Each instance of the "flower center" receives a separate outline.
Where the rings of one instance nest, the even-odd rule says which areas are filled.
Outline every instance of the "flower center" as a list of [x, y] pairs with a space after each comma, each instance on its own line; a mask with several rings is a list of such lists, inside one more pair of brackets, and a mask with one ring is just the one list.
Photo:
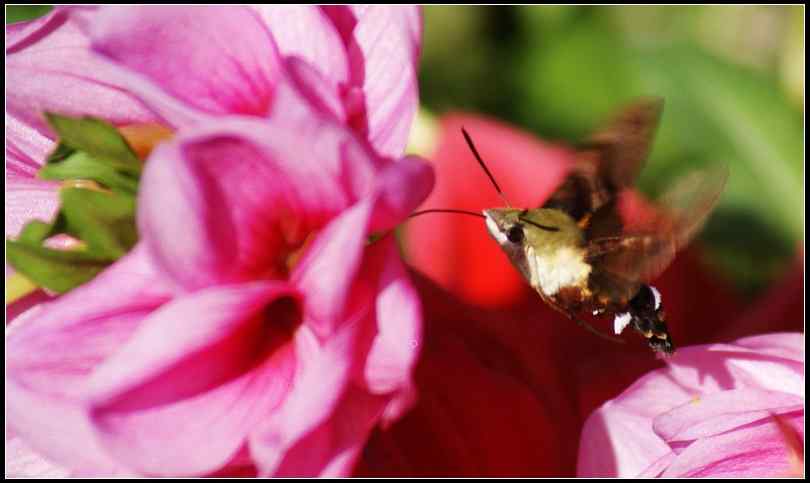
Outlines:
[[120, 133], [126, 140], [140, 159], [146, 159], [153, 149], [161, 142], [170, 139], [174, 133], [171, 129], [156, 123], [146, 123], [142, 124], [134, 124], [118, 128]]

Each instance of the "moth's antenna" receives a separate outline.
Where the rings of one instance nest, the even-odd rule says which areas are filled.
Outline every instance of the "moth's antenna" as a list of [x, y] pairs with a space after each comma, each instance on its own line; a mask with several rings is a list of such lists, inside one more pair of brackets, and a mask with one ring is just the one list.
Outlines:
[[523, 217], [519, 217], [518, 219], [523, 222], [528, 223], [537, 227], [544, 230], [549, 231], [556, 232], [560, 230], [560, 228], [558, 227], [549, 226], [540, 224]]
[[470, 149], [473, 153], [476, 159], [481, 167], [489, 178], [496, 190], [500, 197], [503, 199], [507, 206], [511, 208], [511, 204], [509, 202], [506, 198], [503, 192], [491, 173], [482, 159], [475, 146], [471, 138], [465, 129], [462, 126], [461, 130], [466, 141]]
[[[481, 218], [487, 218], [481, 213], [458, 209], [426, 209], [424, 210], [416, 211], [410, 214], [407, 218], [411, 218], [427, 214], [436, 213], [442, 213], [459, 214], [473, 216]], [[388, 235], [394, 231], [394, 227], [380, 234], [370, 236], [370, 237], [367, 243], [371, 244]]]
[[410, 214], [408, 218], [412, 218], [418, 216], [426, 214], [435, 213], [445, 213], [464, 214], [478, 217], [482, 218], [486, 218], [483, 214], [476, 212], [464, 210], [454, 209], [427, 209], [425, 210], [417, 211]]

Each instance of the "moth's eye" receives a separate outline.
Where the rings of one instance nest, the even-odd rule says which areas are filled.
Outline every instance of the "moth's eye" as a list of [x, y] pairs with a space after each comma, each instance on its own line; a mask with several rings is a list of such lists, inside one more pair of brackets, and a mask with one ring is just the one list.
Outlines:
[[524, 234], [522, 225], [516, 224], [511, 227], [507, 232], [507, 238], [510, 242], [515, 243], [521, 243], [524, 238]]

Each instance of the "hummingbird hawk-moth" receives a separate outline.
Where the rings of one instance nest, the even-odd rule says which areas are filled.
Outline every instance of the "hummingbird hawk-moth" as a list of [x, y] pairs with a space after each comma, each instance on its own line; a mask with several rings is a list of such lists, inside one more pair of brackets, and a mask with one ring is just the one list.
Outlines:
[[586, 329], [608, 338], [579, 318], [583, 313], [614, 317], [614, 332], [618, 335], [629, 325], [646, 338], [652, 351], [671, 354], [675, 349], [667, 328], [660, 293], [648, 284], [670, 264], [678, 250], [684, 247], [703, 224], [722, 192], [728, 172], [724, 166], [694, 172], [678, 180], [657, 202], [655, 215], [644, 221], [628, 220], [622, 216], [621, 203], [622, 193], [633, 186], [647, 158], [663, 107], [661, 98], [643, 98], [628, 106], [578, 147], [572, 168], [562, 183], [541, 207], [521, 208], [511, 207], [477, 150], [468, 133], [462, 128], [463, 135], [474, 156], [508, 206], [483, 210], [482, 214], [454, 209], [432, 209], [416, 212], [410, 216], [439, 212], [463, 213], [484, 218], [489, 232], [524, 278], [546, 303]]

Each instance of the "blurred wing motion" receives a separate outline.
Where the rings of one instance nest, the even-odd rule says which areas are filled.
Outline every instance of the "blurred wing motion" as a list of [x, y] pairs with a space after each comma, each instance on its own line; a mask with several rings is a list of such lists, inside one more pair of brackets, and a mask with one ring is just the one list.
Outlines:
[[635, 183], [650, 151], [663, 107], [662, 98], [641, 98], [624, 109], [602, 128], [596, 131], [580, 146], [574, 166], [566, 179], [542, 207], [561, 209], [576, 220], [584, 230], [588, 249], [588, 261], [600, 272], [615, 280], [623, 280], [631, 285], [651, 280], [666, 268], [679, 250], [687, 244], [702, 226], [723, 190], [728, 175], [726, 166], [717, 166], [706, 170], [694, 172], [682, 178], [660, 199], [653, 219], [642, 222], [622, 217], [620, 195]]
[[590, 136], [580, 147], [574, 167], [568, 177], [543, 206], [545, 208], [555, 208], [563, 210], [576, 220], [580, 220], [587, 214], [595, 212], [615, 198], [621, 190], [633, 185], [642, 169], [651, 148], [653, 137], [657, 128], [663, 106], [663, 98], [643, 98], [628, 106], [603, 127]]
[[602, 211], [613, 210], [612, 217], [598, 212], [594, 214], [594, 224], [587, 230], [592, 234], [597, 230], [600, 234], [588, 237], [588, 256], [592, 263], [603, 271], [631, 282], [648, 282], [657, 276], [671, 263], [677, 252], [687, 245], [704, 224], [723, 191], [728, 175], [728, 168], [722, 164], [707, 169], [693, 172], [679, 179], [657, 202], [658, 211], [654, 219], [637, 228], [628, 228], [617, 232], [612, 224], [602, 223], [602, 229], [596, 229], [603, 219], [619, 218], [613, 202], [605, 206]]

